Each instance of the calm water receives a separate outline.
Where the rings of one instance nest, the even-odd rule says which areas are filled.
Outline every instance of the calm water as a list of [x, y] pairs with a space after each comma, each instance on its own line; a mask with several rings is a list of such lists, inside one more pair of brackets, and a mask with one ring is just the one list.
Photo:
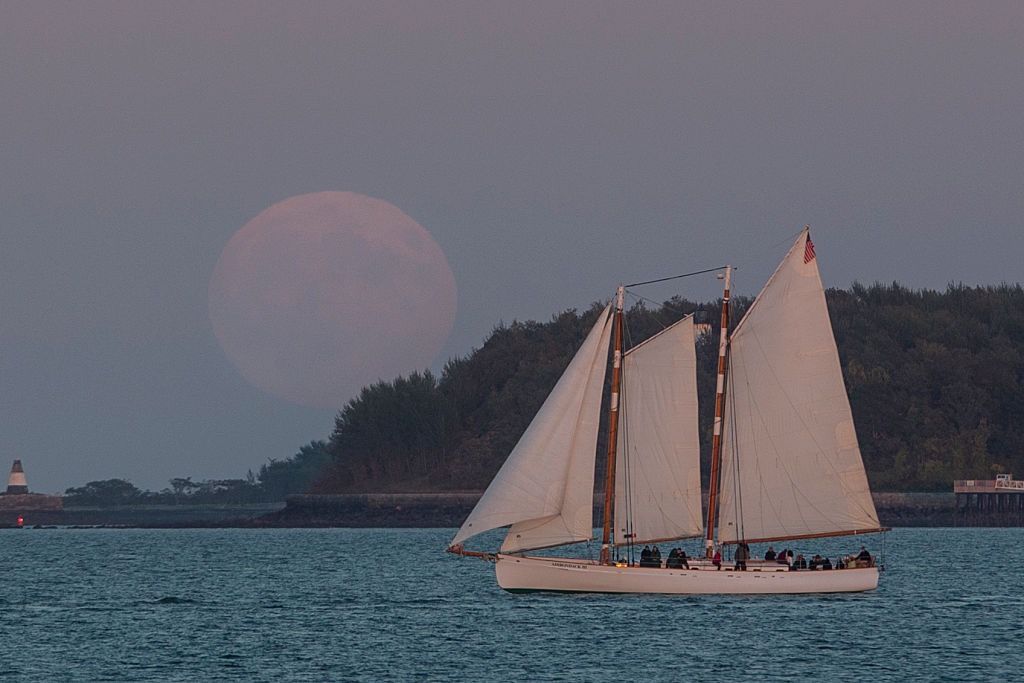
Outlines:
[[[490, 564], [442, 554], [450, 530], [0, 530], [0, 679], [34, 681], [85, 680], [279, 681], [290, 680], [679, 680], [848, 680], [861, 675], [883, 680], [1021, 680], [1024, 676], [1024, 529], [908, 530], [890, 532], [886, 541], [886, 569], [878, 592], [848, 596], [802, 597], [706, 597], [510, 595], [497, 589]], [[856, 549], [856, 540], [802, 546], [804, 551]], [[967, 565], [954, 564], [949, 557], [987, 558]]]

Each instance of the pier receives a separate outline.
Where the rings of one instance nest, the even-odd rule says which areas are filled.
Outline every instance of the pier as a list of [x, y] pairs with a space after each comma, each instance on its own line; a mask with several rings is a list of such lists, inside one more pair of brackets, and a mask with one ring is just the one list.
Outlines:
[[1014, 480], [1012, 474], [1000, 474], [993, 480], [956, 480], [954, 484], [955, 504], [958, 517], [968, 526], [1016, 526], [1024, 524], [1024, 480]]

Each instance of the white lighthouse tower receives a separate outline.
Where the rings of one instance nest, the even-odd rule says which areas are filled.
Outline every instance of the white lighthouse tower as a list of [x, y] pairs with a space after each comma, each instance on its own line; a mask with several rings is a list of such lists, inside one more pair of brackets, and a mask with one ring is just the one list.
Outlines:
[[15, 459], [12, 466], [10, 473], [6, 490], [6, 494], [28, 494], [28, 489], [27, 482], [22, 464], [20, 459]]

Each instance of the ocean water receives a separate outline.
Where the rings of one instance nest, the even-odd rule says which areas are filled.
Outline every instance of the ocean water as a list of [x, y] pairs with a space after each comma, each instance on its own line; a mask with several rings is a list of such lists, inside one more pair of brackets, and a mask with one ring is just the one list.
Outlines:
[[[24, 530], [0, 530], [0, 681], [149, 681], [498, 680], [558, 681], [697, 680], [908, 680], [987, 681], [1024, 679], [1024, 529], [898, 529], [887, 535], [881, 588], [873, 593], [834, 596], [692, 597], [508, 594], [496, 587], [491, 564], [441, 552], [454, 530]], [[856, 551], [860, 539], [833, 539], [796, 548], [804, 553]]]

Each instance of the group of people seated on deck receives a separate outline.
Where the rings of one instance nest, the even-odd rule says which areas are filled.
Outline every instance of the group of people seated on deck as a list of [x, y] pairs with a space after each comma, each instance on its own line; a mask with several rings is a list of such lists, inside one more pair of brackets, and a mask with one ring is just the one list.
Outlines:
[[[808, 561], [803, 554], [796, 554], [790, 549], [785, 549], [777, 553], [770, 545], [764, 556], [764, 563], [775, 563], [788, 566], [788, 571], [809, 570], [825, 570], [869, 567], [874, 566], [874, 559], [866, 548], [862, 545], [858, 555], [838, 558], [834, 564], [830, 558], [816, 554]], [[662, 568], [662, 558], [660, 549], [656, 546], [645, 546], [641, 553], [639, 567]], [[684, 550], [675, 547], [669, 554], [664, 566], [668, 569], [690, 569], [689, 558]], [[734, 570], [746, 572], [751, 550], [746, 542], [739, 542], [734, 553]], [[722, 568], [721, 553], [716, 549], [711, 564], [718, 569]]]
[[[869, 567], [874, 566], [874, 560], [866, 547], [862, 546], [859, 555], [838, 558], [835, 564], [827, 557], [816, 554], [808, 561], [803, 554], [795, 554], [791, 549], [785, 549], [778, 553], [770, 545], [764, 556], [764, 563], [776, 563], [782, 565], [787, 565], [790, 571], [807, 570], [821, 570], [844, 569], [848, 567]], [[750, 558], [750, 548], [748, 544], [740, 541], [737, 545], [734, 555], [734, 571], [747, 571], [747, 563]], [[717, 550], [711, 564], [721, 570], [721, 556]]]
[[764, 556], [765, 562], [774, 562], [787, 565], [790, 571], [803, 570], [821, 570], [844, 569], [848, 567], [868, 567], [873, 566], [874, 560], [865, 546], [861, 546], [860, 553], [856, 556], [839, 557], [834, 565], [830, 558], [815, 554], [809, 562], [802, 553], [795, 556], [790, 548], [777, 553], [770, 545]]
[[661, 552], [656, 544], [652, 550], [650, 546], [645, 546], [640, 556], [639, 567], [660, 568], [661, 566]]
[[[641, 553], [639, 566], [653, 568], [662, 568], [661, 554], [660, 550], [656, 544], [653, 549], [649, 546], [645, 546]], [[665, 568], [672, 569], [689, 569], [688, 557], [685, 551], [680, 548], [674, 548], [669, 554], [665, 564]]]

